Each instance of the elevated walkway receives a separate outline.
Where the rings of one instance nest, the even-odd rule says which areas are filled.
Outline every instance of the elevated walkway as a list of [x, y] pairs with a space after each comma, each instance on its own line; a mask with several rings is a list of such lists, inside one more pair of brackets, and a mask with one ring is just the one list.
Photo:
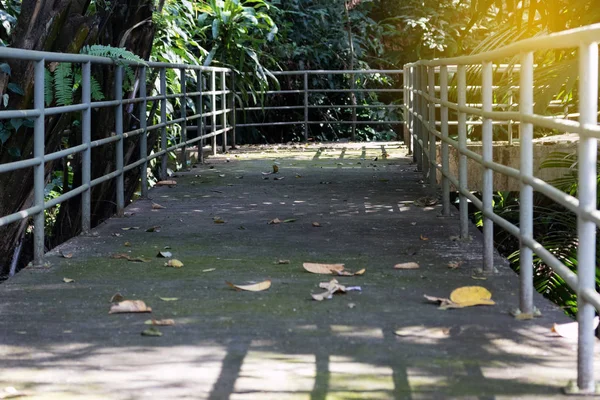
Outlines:
[[[177, 186], [154, 187], [146, 198], [127, 206], [125, 218], [112, 218], [87, 235], [76, 238], [47, 254], [48, 268], [28, 268], [0, 286], [0, 398], [5, 387], [13, 387], [35, 399], [438, 399], [563, 399], [560, 389], [576, 377], [576, 342], [555, 336], [551, 331], [553, 323], [568, 322], [562, 311], [543, 299], [535, 297], [543, 317], [525, 321], [515, 320], [508, 312], [518, 304], [518, 278], [498, 255], [494, 256], [498, 274], [482, 277], [475, 270], [481, 266], [482, 242], [480, 232], [471, 226], [471, 242], [457, 241], [459, 217], [440, 217], [440, 206], [418, 207], [412, 202], [430, 194], [403, 147], [394, 143], [343, 144], [337, 145], [253, 146], [216, 156], [175, 177]], [[317, 285], [332, 277], [304, 272], [302, 262], [344, 263], [350, 272], [366, 268], [364, 276], [337, 277], [342, 284], [362, 288], [318, 303], [309, 294], [322, 292]], [[447, 297], [454, 288], [478, 284], [490, 290], [496, 305], [443, 310], [425, 300], [423, 295]], [[143, 300], [153, 309], [152, 314], [108, 314], [111, 298], [117, 291], [127, 298]], [[225, 281], [241, 284], [271, 279], [273, 287], [263, 292], [235, 292]], [[175, 320], [175, 326], [159, 327], [162, 337], [140, 336], [150, 318]], [[169, 251], [185, 265], [180, 269], [164, 267], [165, 259], [155, 257], [159, 251]], [[110, 257], [119, 253], [148, 258], [150, 262], [134, 262]], [[420, 270], [394, 270], [393, 265], [405, 262], [419, 262]], [[278, 165], [279, 173], [266, 175], [274, 165]], [[461, 263], [457, 269], [449, 269], [448, 263]], [[277, 217], [282, 223], [268, 225]], [[152, 208], [153, 202], [166, 208]]]

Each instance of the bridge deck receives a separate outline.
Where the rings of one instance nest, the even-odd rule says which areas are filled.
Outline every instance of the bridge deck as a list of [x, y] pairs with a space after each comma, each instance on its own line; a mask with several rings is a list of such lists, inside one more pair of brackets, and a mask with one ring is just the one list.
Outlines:
[[[561, 398], [559, 389], [575, 376], [575, 342], [554, 336], [549, 330], [554, 322], [567, 322], [561, 311], [540, 297], [536, 301], [544, 316], [532, 321], [516, 321], [507, 312], [517, 304], [517, 276], [498, 257], [498, 274], [483, 280], [473, 280], [473, 270], [479, 267], [481, 239], [475, 227], [471, 243], [455, 242], [459, 220], [439, 217], [440, 207], [416, 207], [412, 202], [428, 193], [402, 147], [388, 143], [386, 160], [380, 144], [361, 145], [253, 147], [212, 158], [188, 172], [176, 174], [177, 186], [151, 189], [150, 198], [129, 205], [126, 218], [113, 218], [100, 226], [89, 236], [75, 238], [49, 254], [50, 268], [27, 269], [0, 286], [0, 392], [9, 385], [39, 399], [302, 399]], [[304, 272], [302, 262], [344, 263], [349, 271], [367, 268], [363, 276], [337, 278], [342, 283], [363, 288], [319, 303], [309, 295], [320, 291], [317, 285], [330, 277]], [[423, 294], [446, 298], [454, 288], [467, 285], [483, 285], [492, 292], [496, 305], [442, 311], [424, 301]], [[129, 299], [141, 299], [154, 309], [152, 314], [108, 314], [110, 297], [117, 292]], [[175, 326], [160, 327], [163, 337], [143, 337], [144, 321], [150, 318], [174, 318]], [[270, 279], [273, 287], [264, 292], [235, 292], [224, 282], [255, 282]], [[165, 261], [154, 256], [166, 247], [185, 265], [179, 269], [162, 267]], [[148, 257], [151, 262], [139, 263], [109, 257], [117, 253]], [[395, 263], [417, 261], [422, 268], [415, 270], [393, 270]], [[397, 337], [394, 330], [420, 327], [415, 335]], [[276, 161], [279, 173], [264, 176]], [[462, 261], [459, 269], [448, 269], [448, 262]], [[152, 201], [167, 208], [153, 210]], [[152, 226], [161, 226], [154, 232], [145, 232]], [[286, 223], [267, 224], [276, 218]], [[275, 264], [279, 260], [289, 260], [290, 264]], [[164, 302], [160, 297], [179, 299]], [[65, 277], [76, 281], [63, 283]]]

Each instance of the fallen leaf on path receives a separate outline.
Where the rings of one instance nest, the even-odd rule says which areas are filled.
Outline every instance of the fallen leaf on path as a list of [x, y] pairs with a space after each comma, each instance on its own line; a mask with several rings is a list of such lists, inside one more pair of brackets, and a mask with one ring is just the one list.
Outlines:
[[414, 326], [411, 326], [398, 329], [394, 332], [397, 336], [406, 337], [416, 337], [421, 338], [436, 339], [445, 338], [450, 335], [450, 328], [446, 327], [436, 327]]
[[344, 264], [332, 264], [310, 263], [303, 263], [304, 269], [311, 273], [320, 274], [336, 274], [340, 271], [344, 271]]
[[226, 284], [235, 289], [239, 291], [250, 291], [254, 292], [263, 291], [269, 289], [271, 286], [271, 280], [267, 280], [262, 282], [254, 284], [246, 285], [237, 285], [230, 282], [226, 282]]
[[450, 295], [450, 300], [455, 303], [463, 307], [473, 306], [480, 305], [493, 305], [496, 303], [491, 299], [492, 295], [486, 288], [479, 286], [466, 286], [455, 289]]
[[129, 242], [125, 242], [124, 245], [126, 247], [131, 247], [131, 243]]
[[354, 273], [355, 276], [360, 276], [364, 275], [364, 274], [366, 271], [366, 269], [364, 268]]
[[281, 265], [286, 264], [290, 264], [290, 260], [285, 260], [281, 259], [277, 261], [273, 264]]
[[130, 255], [123, 253], [119, 253], [117, 254], [113, 254], [109, 257], [111, 258], [114, 259], [123, 259], [130, 260]]
[[171, 326], [175, 325], [175, 321], [172, 319], [165, 319], [157, 320], [155, 319], [145, 320], [144, 324], [148, 325], [161, 326]]
[[363, 275], [366, 271], [366, 269], [362, 269], [356, 272], [352, 272], [344, 270], [340, 271], [337, 271], [337, 275], [340, 276], [359, 276]]
[[333, 294], [338, 292], [342, 293], [346, 293], [346, 287], [340, 284], [336, 279], [332, 279], [331, 281], [327, 282], [320, 282], [319, 287], [326, 290], [325, 292], [317, 294], [311, 294], [312, 298], [317, 301], [321, 301], [332, 298]]
[[472, 275], [471, 278], [475, 280], [487, 280], [487, 277], [482, 276]]
[[143, 313], [150, 312], [153, 310], [146, 305], [144, 301], [138, 300], [125, 300], [111, 306], [109, 314], [120, 313]]
[[313, 222], [312, 225], [314, 227], [321, 227], [321, 224], [318, 222]]
[[223, 178], [227, 175], [224, 174], [219, 174], [219, 177]]
[[451, 269], [458, 269], [463, 263], [463, 261], [450, 261], [447, 266]]
[[157, 328], [151, 327], [141, 332], [141, 335], [144, 336], [155, 337], [159, 337], [163, 335]]
[[270, 175], [273, 173], [271, 172], [263, 172], [260, 174], [265, 175]]
[[424, 207], [436, 205], [438, 203], [438, 199], [435, 197], [429, 196], [425, 196], [420, 198], [419, 198], [413, 202], [413, 204], [419, 207]]
[[127, 261], [133, 262], [137, 262], [146, 263], [151, 261], [152, 260], [142, 257], [131, 257], [127, 259], [129, 260]]
[[288, 219], [281, 221], [284, 223], [292, 223], [298, 220], [294, 218], [290, 218], [292, 219]]
[[180, 261], [176, 259], [172, 259], [163, 265], [167, 267], [180, 268], [184, 266], [184, 264]]
[[436, 303], [440, 305], [439, 309], [458, 308], [462, 308], [462, 306], [455, 303], [450, 300], [451, 299], [424, 295], [425, 298], [430, 302]]
[[424, 236], [424, 235], [421, 234], [420, 236], [420, 240], [425, 241], [429, 240], [429, 238]]
[[60, 254], [63, 258], [65, 258], [69, 259], [73, 257], [73, 253], [68, 253], [61, 251]]
[[216, 270], [216, 268], [209, 268], [211, 269], [205, 269], [201, 271], [203, 272], [211, 272]]
[[168, 251], [159, 251], [159, 252], [156, 257], [161, 258], [168, 258], [172, 257], [172, 253]]
[[166, 207], [156, 203], [152, 203], [152, 209], [166, 209]]
[[160, 297], [159, 295], [159, 299], [166, 302], [175, 301], [179, 300], [179, 298], [175, 297]]
[[408, 262], [404, 263], [400, 263], [393, 266], [394, 269], [408, 270], [419, 269], [420, 267], [420, 265], [418, 263], [414, 262]]
[[159, 181], [154, 185], [159, 186], [173, 186], [177, 184], [178, 183], [174, 180], [162, 180], [164, 181]]
[[279, 168], [278, 166], [274, 164], [272, 167], [273, 171], [273, 173], [277, 173], [279, 172]]
[[296, 174], [295, 177], [298, 178], [302, 178], [302, 175]]
[[124, 231], [133, 230], [137, 230], [141, 228], [139, 227], [122, 227], [124, 228], [120, 228]]
[[153, 226], [151, 227], [147, 229], [146, 228], [146, 232], [160, 232], [160, 228], [162, 227], [159, 226]]
[[71, 283], [75, 282], [75, 280], [70, 278], [65, 277], [64, 279], [63, 277], [63, 282], [67, 283]]
[[286, 177], [282, 176], [280, 177], [276, 177], [272, 179], [276, 181], [278, 180], [282, 180]]
[[121, 302], [125, 300], [124, 296], [119, 293], [115, 293], [111, 298], [110, 302], [113, 303], [117, 303]]
[[[554, 323], [551, 331], [557, 333], [559, 336], [570, 339], [578, 339], [578, 322], [572, 322], [568, 323], [558, 324]], [[600, 321], [599, 317], [594, 317], [594, 330], [598, 327]]]
[[277, 218], [274, 219], [268, 222], [268, 224], [280, 224], [281, 222], [282, 221]]

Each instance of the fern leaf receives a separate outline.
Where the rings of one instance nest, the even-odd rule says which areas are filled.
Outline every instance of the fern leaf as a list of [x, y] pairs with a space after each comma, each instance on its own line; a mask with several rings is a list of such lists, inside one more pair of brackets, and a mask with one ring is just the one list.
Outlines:
[[118, 65], [120, 60], [126, 60], [134, 62], [143, 65], [148, 65], [143, 59], [131, 52], [123, 48], [99, 45], [93, 45], [91, 46], [86, 46], [81, 50], [81, 54], [86, 54], [92, 56], [107, 57], [113, 59]]
[[94, 77], [91, 77], [90, 83], [91, 95], [92, 100], [97, 101], [105, 100], [104, 99], [105, 97], [102, 91], [101, 85], [99, 83]]
[[54, 88], [55, 88], [57, 104], [60, 105], [68, 105], [72, 104], [73, 100], [73, 78], [72, 65], [69, 63], [60, 63], [56, 68], [54, 74]]
[[44, 90], [44, 95], [46, 107], [50, 105], [54, 99], [53, 88], [53, 76], [51, 72], [47, 69], [45, 69]]

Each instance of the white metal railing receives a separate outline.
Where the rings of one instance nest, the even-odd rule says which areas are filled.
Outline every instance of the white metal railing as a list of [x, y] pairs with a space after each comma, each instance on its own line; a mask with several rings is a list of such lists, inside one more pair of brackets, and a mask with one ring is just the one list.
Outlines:
[[[600, 308], [600, 297], [595, 286], [596, 264], [596, 230], [600, 223], [600, 213], [597, 209], [597, 140], [600, 136], [600, 127], [597, 123], [598, 107], [598, 43], [600, 39], [600, 24], [590, 26], [521, 41], [493, 51], [470, 56], [415, 62], [404, 66], [405, 112], [407, 127], [413, 139], [413, 147], [417, 161], [431, 184], [436, 184], [437, 169], [442, 171], [443, 215], [450, 215], [450, 184], [458, 188], [460, 199], [460, 234], [462, 238], [468, 238], [468, 201], [483, 212], [484, 247], [483, 252], [483, 272], [493, 273], [493, 228], [496, 224], [520, 239], [520, 313], [527, 317], [533, 317], [535, 310], [533, 302], [533, 252], [556, 271], [578, 295], [578, 367], [577, 392], [585, 394], [595, 393], [594, 370], [595, 314]], [[579, 65], [579, 121], [551, 117], [534, 114], [534, 52], [560, 49], [578, 49]], [[578, 198], [572, 197], [533, 175], [533, 126], [579, 135], [578, 156]], [[534, 190], [542, 193], [576, 214], [578, 218], [578, 270], [576, 275], [533, 238], [533, 194]], [[494, 64], [517, 55], [520, 59], [518, 94], [519, 111], [494, 111]], [[519, 227], [514, 225], [493, 212], [493, 176], [495, 172], [517, 179], [521, 183]], [[493, 123], [509, 121], [518, 122], [520, 139], [520, 168], [516, 169], [494, 162], [492, 158]], [[467, 104], [467, 86], [466, 73], [469, 66], [481, 68], [481, 106], [475, 107]], [[484, 167], [482, 201], [474, 196], [467, 186], [467, 157]], [[482, 156], [467, 149], [467, 116], [480, 117], [482, 126]], [[458, 177], [451, 175], [449, 168], [449, 145], [459, 151], [459, 168]], [[458, 141], [449, 137], [449, 110], [457, 113]], [[441, 167], [436, 160], [436, 141], [441, 141]], [[456, 90], [457, 102], [448, 101], [449, 90]], [[436, 116], [436, 107], [440, 107], [438, 124]], [[450, 70], [456, 71], [449, 82]], [[439, 97], [435, 92], [439, 85]]]

